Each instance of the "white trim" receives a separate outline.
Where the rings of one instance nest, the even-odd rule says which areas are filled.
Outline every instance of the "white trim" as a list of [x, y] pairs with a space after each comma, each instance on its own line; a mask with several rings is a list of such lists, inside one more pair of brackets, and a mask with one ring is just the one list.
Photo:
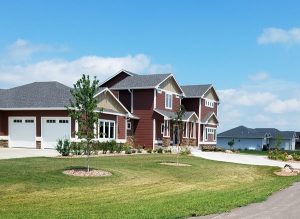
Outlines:
[[[164, 132], [163, 137], [170, 137], [170, 120], [164, 120]], [[167, 126], [166, 124], [167, 122]]]
[[36, 148], [36, 141], [37, 133], [36, 128], [37, 126], [36, 121], [37, 123], [36, 116], [9, 116], [8, 119], [8, 148], [9, 148], [13, 147], [11, 145], [11, 139], [10, 134], [11, 132], [10, 127], [9, 123], [10, 125], [10, 120], [14, 118], [30, 119], [33, 119], [34, 121], [35, 129], [34, 127], [35, 135], [35, 143], [34, 148]]
[[198, 120], [198, 145], [199, 147], [200, 139], [201, 125], [201, 98], [199, 98], [199, 107], [198, 111], [199, 115]]
[[157, 102], [156, 104], [157, 99], [156, 94], [157, 96], [156, 91], [156, 89], [154, 89], [154, 110], [156, 108]]
[[185, 139], [189, 138], [189, 124], [188, 126], [189, 123], [188, 122], [184, 122], [184, 127], [183, 138], [185, 138]]
[[216, 144], [216, 142], [209, 142], [203, 141], [205, 142], [201, 141], [200, 144], [210, 144], [208, 145], [212, 144]]
[[6, 111], [10, 110], [14, 111], [25, 110], [67, 110], [66, 108], [62, 107], [47, 107], [43, 108], [0, 108], [0, 110]]
[[131, 90], [128, 91], [131, 93], [131, 113], [133, 113], [133, 90], [129, 91]]
[[[165, 109], [172, 109], [173, 107], [173, 94], [169, 92], [165, 92]], [[167, 104], [169, 104], [169, 100], [170, 96], [171, 98], [170, 106]], [[168, 95], [169, 98], [167, 98]]]
[[[132, 130], [132, 122], [130, 121], [129, 123], [126, 119], [126, 129], [128, 130]], [[129, 124], [130, 127], [128, 127]]]
[[156, 135], [156, 121], [157, 120], [153, 119], [153, 151], [155, 149], [155, 145]]
[[7, 136], [0, 136], [0, 140], [9, 140], [9, 137]]
[[154, 140], [155, 144], [161, 144], [162, 142], [162, 140], [155, 140], [155, 142]]
[[79, 131], [79, 124], [77, 120], [75, 122], [75, 139], [79, 139], [78, 138], [77, 132]]
[[164, 135], [164, 123], [161, 123], [160, 130], [161, 134]]
[[180, 96], [184, 96], [182, 94], [171, 91], [160, 88], [156, 88], [162, 91], [160, 92], [165, 92], [173, 94], [178, 96], [177, 98], [181, 97]]
[[[98, 134], [97, 139], [100, 140], [114, 140], [118, 139], [117, 136], [118, 131], [116, 122], [117, 121], [111, 120], [100, 119], [102, 118], [98, 119]], [[108, 129], [108, 133], [105, 133], [106, 134], [108, 134], [108, 138], [102, 137], [101, 139], [100, 136], [100, 122], [104, 122], [102, 123], [108, 122], [109, 124]], [[110, 138], [110, 123], [114, 123], [114, 134], [113, 138]], [[103, 126], [103, 130], [105, 130], [105, 123]], [[104, 133], [103, 134], [102, 132], [103, 136], [104, 136]], [[117, 119], [118, 121], [118, 118]]]
[[40, 142], [41, 140], [41, 149], [44, 149], [43, 132], [43, 119], [49, 119], [58, 120], [62, 119], [70, 121], [68, 122], [69, 126], [70, 140], [72, 137], [72, 130], [71, 117], [64, 117], [49, 116], [45, 117], [41, 117], [40, 123], [41, 127], [41, 133], [40, 133], [41, 135], [40, 140], [41, 138]]
[[133, 76], [134, 75], [129, 72], [129, 71], [122, 69], [115, 74], [107, 79], [98, 86], [100, 87], [107, 82], [112, 79], [119, 74], [123, 72], [129, 75], [129, 76]]
[[158, 87], [164, 82], [171, 77], [173, 77], [174, 80], [181, 91], [183, 96], [184, 96], [184, 92], [179, 84], [175, 78], [173, 74], [171, 74], [167, 77], [156, 86], [156, 88], [160, 88]]
[[215, 102], [212, 100], [208, 99], [204, 99], [205, 101], [205, 107], [214, 108], [214, 106]]
[[201, 97], [201, 98], [206, 99], [204, 97], [207, 92], [211, 89], [214, 89], [214, 91], [217, 97], [218, 101], [217, 101], [218, 103], [220, 99], [214, 87], [213, 86], [212, 84], [205, 92]]
[[116, 139], [115, 141], [118, 143], [126, 143], [127, 140], [125, 139]]
[[[213, 125], [217, 125], [218, 127], [219, 123], [218, 119], [215, 113], [213, 112], [210, 117], [207, 118], [206, 122], [201, 122], [201, 124], [206, 124]], [[207, 123], [207, 121], [214, 115], [217, 121], [217, 124]]]

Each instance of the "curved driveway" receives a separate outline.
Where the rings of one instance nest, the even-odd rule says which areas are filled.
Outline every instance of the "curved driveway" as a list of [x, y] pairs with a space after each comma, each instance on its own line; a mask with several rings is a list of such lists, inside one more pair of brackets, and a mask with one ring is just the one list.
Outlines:
[[50, 149], [37, 149], [19, 148], [0, 148], [0, 159], [11, 159], [16, 158], [35, 157], [54, 157], [59, 155], [59, 154], [56, 150]]
[[221, 152], [203, 152], [199, 150], [194, 150], [193, 152], [192, 150], [192, 155], [206, 159], [218, 161], [229, 162], [233, 163], [246, 164], [252, 165], [271, 166], [276, 166], [281, 167], [283, 168], [285, 164], [289, 164], [293, 167], [296, 168], [300, 168], [300, 162], [298, 163], [284, 162], [272, 160], [269, 159], [265, 156], [252, 155], [242, 154], [237, 154], [233, 153], [233, 154]]

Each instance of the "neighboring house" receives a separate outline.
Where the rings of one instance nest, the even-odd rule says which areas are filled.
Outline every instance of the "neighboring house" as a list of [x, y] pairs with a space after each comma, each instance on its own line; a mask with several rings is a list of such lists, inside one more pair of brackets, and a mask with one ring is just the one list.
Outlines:
[[244, 126], [240, 126], [221, 133], [217, 135], [218, 146], [226, 149], [230, 149], [229, 148], [228, 142], [234, 139], [235, 144], [233, 145], [234, 149], [262, 150], [264, 148], [275, 148], [276, 135], [280, 135], [282, 139], [280, 149], [289, 150], [295, 150], [295, 143], [298, 138], [296, 132], [292, 131], [280, 131], [274, 128], [248, 128]]
[[[140, 75], [122, 70], [101, 84], [95, 97], [98, 101], [96, 112], [101, 111], [99, 122], [95, 126], [95, 132], [99, 141], [115, 140], [121, 143], [128, 142], [137, 147], [153, 148], [157, 145], [168, 146], [178, 144], [180, 139], [178, 127], [174, 121], [176, 111], [182, 103], [187, 111], [184, 117], [183, 144], [193, 146], [216, 145], [216, 129], [218, 125], [217, 112], [219, 99], [212, 85], [180, 86], [172, 74], [162, 74]], [[55, 148], [57, 140], [61, 138], [76, 139], [75, 132], [78, 128], [77, 122], [71, 120], [65, 107], [71, 98], [70, 88], [57, 82], [37, 82], [10, 89], [0, 89], [0, 146], [9, 147]]]

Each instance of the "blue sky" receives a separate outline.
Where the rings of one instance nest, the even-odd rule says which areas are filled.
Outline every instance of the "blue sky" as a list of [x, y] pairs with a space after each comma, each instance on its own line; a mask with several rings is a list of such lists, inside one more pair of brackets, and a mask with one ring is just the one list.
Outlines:
[[299, 74], [300, 64], [300, 24], [299, 1], [157, 1], [22, 1], [1, 1], [0, 14], [0, 87], [5, 88], [34, 81], [55, 80], [71, 85], [81, 73], [96, 74], [101, 81], [121, 68], [143, 73], [173, 72], [180, 83], [185, 84], [213, 83], [221, 95], [220, 116], [222, 130], [241, 124], [253, 127], [276, 127], [282, 129], [300, 129], [296, 123], [300, 124]]

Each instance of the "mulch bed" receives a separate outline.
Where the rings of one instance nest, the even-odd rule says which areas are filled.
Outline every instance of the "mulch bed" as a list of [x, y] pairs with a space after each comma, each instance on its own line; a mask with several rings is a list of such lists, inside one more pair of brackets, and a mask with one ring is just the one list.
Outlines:
[[109, 176], [113, 175], [109, 172], [100, 170], [91, 169], [89, 172], [85, 169], [70, 169], [72, 170], [67, 170], [63, 171], [64, 174], [73, 176], [86, 177], [103, 177]]
[[171, 162], [164, 162], [159, 164], [164, 165], [174, 166], [183, 167], [189, 167], [193, 165], [188, 164], [179, 163]]

